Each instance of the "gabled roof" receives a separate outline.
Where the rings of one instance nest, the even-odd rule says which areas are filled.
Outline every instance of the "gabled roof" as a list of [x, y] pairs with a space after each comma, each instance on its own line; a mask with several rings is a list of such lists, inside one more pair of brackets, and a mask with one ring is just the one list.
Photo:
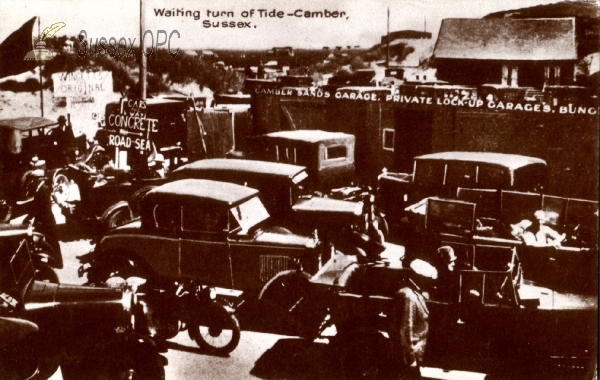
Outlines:
[[434, 51], [434, 58], [439, 59], [461, 59], [513, 61], [518, 60], [530, 61], [565, 60], [577, 60], [575, 37], [575, 18], [547, 19], [515, 19], [501, 18], [499, 19], [443, 19]]

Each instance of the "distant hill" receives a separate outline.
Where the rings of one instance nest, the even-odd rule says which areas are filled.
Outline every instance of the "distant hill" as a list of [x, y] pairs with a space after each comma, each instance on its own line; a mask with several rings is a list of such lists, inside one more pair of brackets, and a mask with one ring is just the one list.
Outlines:
[[597, 1], [581, 1], [564, 1], [552, 4], [541, 5], [525, 8], [497, 12], [486, 15], [484, 18], [515, 18], [519, 19], [528, 18], [561, 18], [574, 17], [576, 20], [576, 37], [578, 45], [578, 54], [580, 58], [592, 53], [600, 51], [600, 38], [599, 27], [600, 9]]
[[552, 4], [541, 5], [513, 10], [501, 11], [492, 13], [485, 16], [482, 18], [500, 18], [504, 17], [517, 18], [558, 18], [571, 17], [592, 18], [599, 19], [599, 9], [596, 1], [564, 1]]

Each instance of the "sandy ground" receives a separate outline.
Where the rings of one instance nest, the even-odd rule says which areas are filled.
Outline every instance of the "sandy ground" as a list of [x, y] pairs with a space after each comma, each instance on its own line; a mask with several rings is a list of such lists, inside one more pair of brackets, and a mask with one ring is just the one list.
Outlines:
[[[65, 115], [70, 114], [73, 131], [76, 136], [83, 134], [92, 137], [98, 127], [98, 123], [101, 121], [104, 107], [107, 102], [118, 101], [121, 94], [115, 93], [103, 99], [101, 103], [96, 105], [86, 104], [82, 106], [78, 105], [73, 105], [67, 108], [64, 102], [55, 101], [52, 91], [46, 89], [43, 93], [43, 116], [47, 118], [55, 120], [61, 115]], [[30, 116], [42, 116], [39, 93], [23, 92], [0, 91], [0, 119], [5, 119]]]

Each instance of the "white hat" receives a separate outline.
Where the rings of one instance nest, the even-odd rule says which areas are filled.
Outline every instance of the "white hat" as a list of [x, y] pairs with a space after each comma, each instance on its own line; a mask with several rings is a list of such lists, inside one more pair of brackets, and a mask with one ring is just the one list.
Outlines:
[[410, 267], [413, 272], [423, 277], [433, 279], [437, 279], [438, 275], [437, 269], [427, 262], [423, 260], [419, 259], [415, 259], [410, 263]]
[[152, 167], [159, 163], [161, 164], [165, 162], [164, 156], [161, 154], [156, 154], [152, 160], [148, 163], [148, 166]]

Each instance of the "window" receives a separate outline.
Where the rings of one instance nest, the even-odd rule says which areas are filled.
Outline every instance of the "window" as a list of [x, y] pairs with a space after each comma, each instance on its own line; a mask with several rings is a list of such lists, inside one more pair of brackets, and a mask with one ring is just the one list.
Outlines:
[[509, 188], [511, 184], [510, 183], [510, 173], [504, 168], [485, 165], [480, 165], [479, 169], [478, 182], [478, 188], [496, 189]]
[[334, 145], [336, 146], [332, 146], [326, 147], [325, 154], [325, 160], [331, 160], [335, 159], [346, 158], [347, 154], [347, 147], [344, 145]]
[[383, 131], [382, 136], [383, 140], [382, 145], [384, 150], [392, 151], [393, 153], [394, 149], [395, 130], [391, 129], [385, 128]]
[[263, 221], [269, 218], [269, 214], [258, 197], [254, 197], [237, 206], [230, 209], [230, 211], [241, 228], [243, 233], [247, 233], [251, 229]]
[[171, 230], [177, 229], [180, 216], [180, 206], [169, 204], [157, 204], [154, 208], [153, 212], [154, 220], [156, 228]]
[[447, 174], [446, 179], [446, 184], [453, 187], [458, 187], [471, 188], [476, 187], [477, 181], [477, 165], [472, 163], [466, 162], [453, 162], [448, 164]]
[[214, 233], [222, 232], [227, 229], [227, 214], [219, 208], [213, 205], [203, 205], [203, 207], [187, 207], [182, 210], [182, 230], [187, 231]]
[[502, 67], [502, 79], [501, 84], [504, 85], [512, 87], [518, 87], [518, 67], [514, 66], [504, 65]]
[[444, 184], [445, 168], [445, 162], [433, 161], [422, 161], [418, 160], [415, 165], [414, 183], [423, 186], [441, 186]]

